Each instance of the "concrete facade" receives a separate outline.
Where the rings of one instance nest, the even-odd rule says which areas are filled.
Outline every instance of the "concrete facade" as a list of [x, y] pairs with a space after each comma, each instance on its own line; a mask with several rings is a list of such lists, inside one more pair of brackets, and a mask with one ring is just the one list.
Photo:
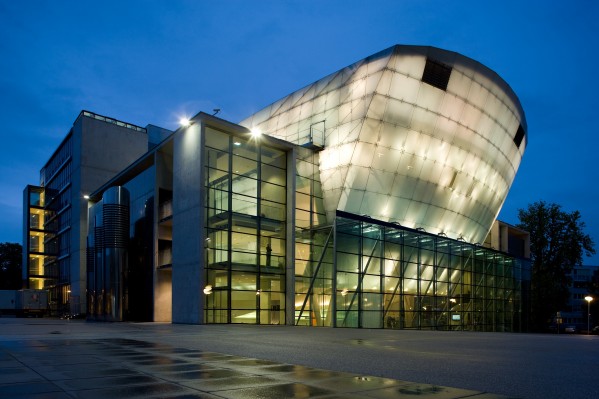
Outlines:
[[[26, 197], [24, 204], [24, 265], [30, 265], [30, 257], [43, 257], [38, 272], [33, 273], [24, 268], [24, 283], [26, 287], [33, 286], [49, 289], [51, 296], [50, 300], [54, 312], [74, 314], [85, 312], [86, 306], [86, 248], [88, 203], [85, 197], [148, 151], [149, 142], [145, 129], [140, 127], [86, 111], [82, 111], [63, 141], [41, 170], [40, 184], [45, 202], [36, 208], [47, 213], [46, 221], [34, 229], [30, 228], [29, 215], [32, 209]], [[43, 233], [47, 248], [40, 253], [29, 248], [29, 235]]]
[[204, 249], [204, 230], [197, 227], [204, 226], [202, 200], [204, 195], [203, 172], [203, 126], [199, 124], [194, 124], [174, 137], [173, 186], [173, 192], [177, 194], [173, 199], [173, 257], [172, 290], [178, 294], [173, 296], [172, 313], [172, 322], [187, 323], [203, 323], [203, 295], [204, 277], [198, 265], [203, 263]]

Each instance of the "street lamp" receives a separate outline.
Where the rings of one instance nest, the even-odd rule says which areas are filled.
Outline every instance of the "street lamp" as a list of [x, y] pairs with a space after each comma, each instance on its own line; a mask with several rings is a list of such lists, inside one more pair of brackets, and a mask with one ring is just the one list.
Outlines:
[[583, 298], [587, 301], [588, 305], [587, 324], [587, 334], [590, 334], [590, 304], [593, 299], [593, 297], [589, 295], [588, 295]]

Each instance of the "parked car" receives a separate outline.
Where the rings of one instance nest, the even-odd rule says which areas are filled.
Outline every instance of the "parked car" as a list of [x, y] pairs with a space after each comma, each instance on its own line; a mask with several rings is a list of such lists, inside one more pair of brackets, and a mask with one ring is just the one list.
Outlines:
[[577, 333], [578, 331], [578, 330], [577, 326], [573, 325], [566, 325], [564, 329], [564, 332], [567, 333]]

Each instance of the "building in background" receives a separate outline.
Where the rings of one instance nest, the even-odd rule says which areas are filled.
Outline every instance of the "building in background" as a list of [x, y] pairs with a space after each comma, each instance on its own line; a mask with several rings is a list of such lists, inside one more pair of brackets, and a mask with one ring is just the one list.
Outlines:
[[130, 164], [163, 139], [170, 132], [151, 125], [144, 128], [82, 110], [64, 139], [41, 170], [39, 186], [27, 186], [24, 191], [23, 279], [25, 288], [48, 289], [52, 311], [74, 314], [85, 312], [87, 212], [87, 195]]
[[[592, 292], [593, 281], [599, 281], [599, 266], [581, 265], [575, 265], [567, 277], [570, 279], [569, 284], [569, 295], [567, 307], [558, 313], [563, 325], [569, 325], [574, 326], [579, 330], [587, 330], [588, 314], [590, 310], [589, 304], [584, 298], [590, 295], [594, 297], [593, 301], [599, 300]], [[596, 315], [592, 315], [591, 320], [596, 320]], [[591, 324], [591, 328], [595, 326]]]
[[519, 228], [498, 220], [496, 220], [493, 224], [483, 244], [486, 247], [498, 250], [516, 257], [530, 259], [530, 233]]
[[201, 113], [99, 186], [90, 194], [87, 224], [87, 313], [90, 318], [101, 320], [171, 321], [178, 323], [244, 323], [377, 328], [494, 331], [526, 331], [528, 292], [530, 281], [526, 234], [501, 223], [487, 239], [517, 170], [527, 143], [525, 118], [518, 99], [506, 83], [490, 69], [462, 55], [430, 47], [394, 46], [334, 73], [278, 101], [238, 124]]

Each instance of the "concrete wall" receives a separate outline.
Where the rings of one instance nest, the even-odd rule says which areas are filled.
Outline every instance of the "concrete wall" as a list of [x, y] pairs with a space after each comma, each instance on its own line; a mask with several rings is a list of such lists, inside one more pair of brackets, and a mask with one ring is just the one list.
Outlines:
[[71, 245], [70, 252], [72, 312], [84, 312], [86, 308], [85, 298], [86, 282], [86, 259], [87, 215], [88, 208], [87, 200], [82, 197], [97, 189], [111, 178], [124, 169], [146, 152], [148, 147], [148, 141], [146, 133], [80, 115], [73, 126], [73, 155], [71, 177]]
[[173, 237], [172, 260], [172, 290], [174, 294], [172, 300], [172, 322], [196, 324], [203, 323], [203, 310], [204, 297], [203, 293], [204, 279], [203, 267], [204, 241], [204, 215], [202, 206], [204, 197], [203, 178], [203, 155], [204, 127], [198, 123], [182, 129], [174, 137], [173, 182]]
[[[498, 220], [495, 220], [484, 242], [485, 246], [519, 257], [530, 258], [530, 234], [527, 232], [516, 227]], [[517, 243], [517, 247], [513, 246]]]
[[158, 226], [155, 232], [155, 236], [154, 243], [155, 247], [154, 272], [154, 321], [161, 322], [172, 322], [172, 269], [158, 269], [159, 264], [158, 259], [159, 252], [158, 239], [172, 239], [172, 220], [168, 223], [160, 223], [160, 203], [161, 199], [159, 195], [160, 189], [173, 190], [173, 166], [172, 145], [167, 145], [155, 154], [156, 180], [156, 188], [155, 197], [156, 211], [155, 220]]

